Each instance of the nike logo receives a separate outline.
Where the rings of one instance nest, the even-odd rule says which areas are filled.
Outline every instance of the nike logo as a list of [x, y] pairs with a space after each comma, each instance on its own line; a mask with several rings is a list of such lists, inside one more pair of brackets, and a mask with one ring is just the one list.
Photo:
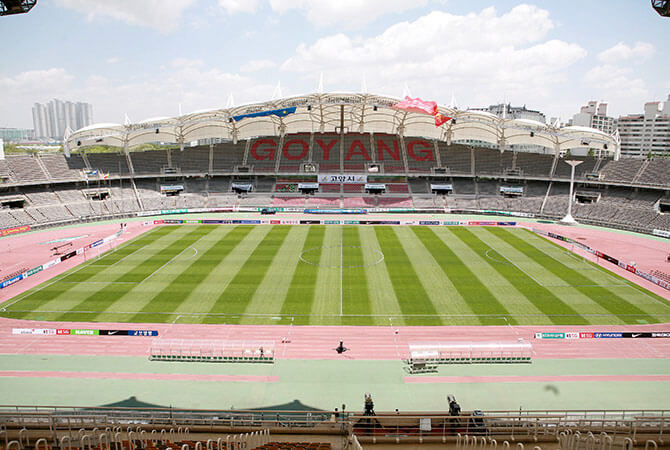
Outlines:
[[108, 335], [112, 335], [117, 333], [117, 331], [112, 331], [108, 332]]
[[635, 334], [632, 334], [633, 339], [634, 338], [638, 337], [643, 333], [639, 333]]

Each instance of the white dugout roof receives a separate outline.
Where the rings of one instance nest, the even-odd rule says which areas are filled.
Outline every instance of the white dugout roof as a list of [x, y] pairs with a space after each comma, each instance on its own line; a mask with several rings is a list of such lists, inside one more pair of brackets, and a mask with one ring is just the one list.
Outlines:
[[[261, 136], [277, 136], [288, 133], [340, 132], [343, 124], [345, 132], [384, 133], [440, 140], [450, 143], [457, 141], [482, 141], [496, 145], [503, 149], [509, 145], [538, 145], [553, 149], [556, 153], [577, 148], [593, 148], [619, 158], [619, 143], [617, 138], [595, 129], [582, 127], [557, 127], [530, 120], [501, 118], [487, 112], [456, 109], [439, 105], [439, 112], [454, 119], [439, 127], [434, 126], [434, 118], [429, 115], [392, 109], [401, 99], [370, 94], [322, 93], [281, 99], [229, 108], [195, 112], [176, 117], [153, 118], [136, 123], [118, 124], [104, 123], [92, 125], [66, 134], [64, 141], [66, 153], [75, 148], [96, 145], [109, 145], [127, 148], [146, 143], [159, 142], [185, 144], [202, 139], [213, 138], [235, 141]], [[294, 108], [295, 112], [282, 117], [271, 115], [234, 120], [236, 116]]]

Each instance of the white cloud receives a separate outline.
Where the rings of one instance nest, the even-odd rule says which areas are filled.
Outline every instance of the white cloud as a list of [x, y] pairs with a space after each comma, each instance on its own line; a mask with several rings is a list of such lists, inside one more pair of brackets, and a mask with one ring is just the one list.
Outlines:
[[[6, 94], [9, 98], [16, 96], [24, 95], [29, 96], [37, 101], [45, 101], [52, 97], [60, 95], [63, 91], [61, 86], [65, 86], [74, 78], [62, 68], [50, 68], [52, 69], [26, 71], [13, 76], [0, 77], [0, 89], [3, 93], [3, 98]], [[3, 107], [4, 110], [11, 111], [11, 108]]]
[[259, 9], [260, 5], [260, 0], [218, 0], [220, 5], [228, 14], [241, 13], [254, 13]]
[[200, 59], [180, 58], [175, 58], [170, 61], [169, 64], [172, 67], [200, 67], [204, 66], [204, 61]]
[[640, 110], [643, 102], [649, 98], [649, 92], [643, 79], [634, 77], [632, 69], [627, 67], [620, 67], [615, 65], [605, 64], [594, 67], [586, 73], [585, 79], [598, 98], [604, 98], [610, 103], [617, 104], [620, 111], [624, 106], [623, 111], [636, 111]]
[[252, 60], [246, 63], [240, 67], [240, 71], [244, 73], [254, 72], [266, 69], [270, 69], [276, 67], [277, 65], [276, 63], [270, 60], [266, 59], [259, 60]]
[[110, 57], [105, 60], [107, 64], [115, 64], [120, 62], [120, 58], [118, 57]]
[[184, 113], [197, 110], [225, 107], [228, 96], [232, 91], [238, 103], [268, 100], [275, 86], [258, 82], [245, 76], [207, 67], [195, 61], [182, 59], [172, 61], [156, 73], [139, 75], [134, 79], [119, 83], [102, 75], [96, 75], [80, 80], [61, 68], [25, 72], [12, 76], [0, 76], [0, 89], [3, 93], [3, 106], [0, 110], [0, 122], [6, 126], [32, 127], [31, 107], [33, 102], [46, 102], [53, 98], [75, 101], [84, 101], [92, 104], [95, 122], [123, 123], [123, 114], [127, 113], [132, 120], [137, 121], [150, 117], [177, 115], [179, 103]]
[[530, 5], [520, 5], [503, 14], [498, 14], [494, 8], [487, 8], [478, 13], [455, 15], [439, 11], [434, 11], [411, 22], [401, 22], [389, 27], [379, 35], [368, 38], [356, 38], [341, 33], [322, 38], [311, 44], [300, 44], [292, 56], [283, 63], [282, 69], [289, 72], [303, 73], [304, 77], [314, 79], [321, 72], [326, 73], [327, 81], [356, 87], [365, 71], [370, 89], [378, 91], [385, 89], [398, 95], [406, 81], [415, 93], [418, 86], [423, 92], [442, 93], [447, 101], [452, 92], [458, 92], [458, 97], [470, 99], [471, 105], [500, 100], [505, 96], [530, 103], [539, 97], [548, 98], [557, 87], [551, 84], [563, 82], [567, 77], [566, 69], [587, 55], [581, 46], [558, 40], [546, 40], [547, 33], [554, 27], [547, 11]]
[[379, 16], [391, 13], [401, 13], [405, 11], [426, 5], [427, 0], [339, 0], [335, 1], [313, 0], [269, 0], [271, 8], [275, 11], [281, 13], [296, 9], [304, 13], [309, 21], [318, 26], [324, 26], [337, 23], [344, 24], [349, 28], [359, 27], [367, 23], [373, 22]]
[[645, 42], [636, 42], [633, 47], [621, 42], [599, 53], [598, 58], [601, 62], [610, 64], [631, 59], [641, 60], [645, 60], [652, 56], [655, 50], [654, 46], [652, 44]]
[[107, 17], [122, 21], [129, 24], [142, 26], [155, 29], [162, 32], [168, 32], [176, 29], [182, 14], [195, 0], [144, 0], [140, 1], [132, 0], [57, 0], [57, 3], [66, 8], [74, 10], [86, 15], [87, 19], [91, 21], [99, 17]]

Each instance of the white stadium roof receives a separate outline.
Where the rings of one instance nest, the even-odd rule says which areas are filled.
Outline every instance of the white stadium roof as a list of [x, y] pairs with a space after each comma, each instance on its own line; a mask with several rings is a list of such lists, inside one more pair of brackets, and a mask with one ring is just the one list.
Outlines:
[[[75, 148], [101, 144], [128, 148], [145, 143], [164, 142], [182, 144], [209, 138], [237, 141], [260, 136], [277, 136], [284, 133], [340, 132], [342, 125], [345, 132], [383, 133], [422, 137], [450, 142], [481, 141], [496, 145], [503, 149], [508, 145], [538, 145], [553, 149], [556, 153], [576, 148], [593, 148], [619, 157], [619, 144], [617, 138], [595, 129], [574, 126], [561, 128], [530, 120], [500, 118], [488, 112], [458, 109], [442, 106], [438, 107], [440, 113], [454, 119], [437, 128], [431, 115], [394, 109], [390, 107], [402, 99], [369, 94], [335, 93], [322, 93], [287, 98], [223, 109], [199, 111], [175, 117], [155, 118], [125, 125], [105, 123], [92, 125], [66, 135], [65, 140], [66, 153]], [[296, 111], [279, 117], [288, 109]], [[266, 114], [276, 110], [280, 115]], [[251, 114], [257, 117], [238, 117]]]

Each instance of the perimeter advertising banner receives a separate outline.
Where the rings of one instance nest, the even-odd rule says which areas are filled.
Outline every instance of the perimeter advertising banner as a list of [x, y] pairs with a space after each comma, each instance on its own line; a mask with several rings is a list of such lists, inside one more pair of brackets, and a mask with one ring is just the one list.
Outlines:
[[0, 236], [5, 236], [13, 234], [26, 232], [30, 230], [30, 226], [29, 225], [25, 225], [23, 226], [13, 227], [0, 230]]
[[23, 274], [20, 274], [16, 276], [6, 280], [1, 283], [0, 284], [0, 288], [4, 288], [9, 286], [23, 279], [24, 278]]
[[652, 233], [657, 236], [658, 236], [670, 239], [670, 231], [662, 230], [658, 229], [654, 229]]
[[535, 339], [610, 339], [631, 338], [635, 339], [640, 338], [670, 338], [670, 332], [629, 332], [610, 331], [606, 332], [535, 332]]
[[158, 336], [158, 330], [120, 330], [98, 329], [48, 329], [26, 328], [14, 328], [11, 334], [18, 335], [46, 335], [69, 336], [130, 336], [153, 337]]

